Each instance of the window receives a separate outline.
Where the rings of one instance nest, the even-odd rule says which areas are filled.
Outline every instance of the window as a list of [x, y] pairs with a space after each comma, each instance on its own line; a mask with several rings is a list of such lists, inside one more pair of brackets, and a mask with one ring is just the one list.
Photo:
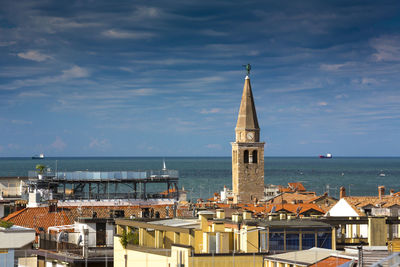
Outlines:
[[331, 237], [331, 233], [324, 233], [318, 232], [317, 235], [317, 246], [321, 248], [331, 249], [332, 243]]
[[249, 163], [249, 152], [250, 151], [246, 150], [244, 152], [244, 163]]
[[255, 149], [252, 153], [253, 163], [257, 163], [258, 159], [258, 151], [256, 150]]
[[287, 251], [294, 250], [299, 250], [299, 234], [295, 233], [297, 234], [291, 233], [287, 233], [286, 236], [286, 249]]
[[270, 233], [269, 239], [270, 251], [284, 251], [284, 233]]
[[305, 233], [307, 234], [302, 234], [302, 249], [304, 250], [309, 249], [313, 247], [315, 247], [315, 234], [313, 233]]

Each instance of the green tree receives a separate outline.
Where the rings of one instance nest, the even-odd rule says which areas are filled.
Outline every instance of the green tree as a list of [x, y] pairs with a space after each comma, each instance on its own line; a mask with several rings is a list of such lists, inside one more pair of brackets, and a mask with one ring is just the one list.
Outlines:
[[36, 164], [36, 169], [39, 174], [43, 174], [46, 167], [45, 165], [39, 164], [37, 166]]
[[13, 223], [8, 221], [0, 221], [0, 227], [7, 228], [11, 228], [13, 225]]

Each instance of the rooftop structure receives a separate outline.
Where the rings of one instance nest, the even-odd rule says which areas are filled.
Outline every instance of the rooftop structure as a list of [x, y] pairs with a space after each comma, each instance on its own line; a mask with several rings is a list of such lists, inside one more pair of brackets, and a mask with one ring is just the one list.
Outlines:
[[[178, 171], [165, 169], [158, 171], [114, 171], [110, 172], [90, 171], [60, 172], [54, 172], [49, 171], [39, 175], [34, 171], [29, 172], [29, 179], [27, 183], [30, 205], [37, 206], [46, 201], [51, 199], [64, 200], [75, 200], [94, 199], [98, 200], [107, 199], [174, 199], [178, 200], [179, 196], [178, 183]], [[164, 190], [164, 193], [159, 193]]]

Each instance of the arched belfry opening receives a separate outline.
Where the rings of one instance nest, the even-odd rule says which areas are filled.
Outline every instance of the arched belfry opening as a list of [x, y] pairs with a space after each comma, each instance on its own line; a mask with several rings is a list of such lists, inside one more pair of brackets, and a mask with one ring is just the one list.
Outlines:
[[253, 161], [251, 162], [256, 163], [258, 162], [258, 151], [256, 150], [255, 149], [252, 153], [252, 159]]
[[246, 150], [244, 152], [244, 163], [249, 163], [249, 152], [250, 151]]

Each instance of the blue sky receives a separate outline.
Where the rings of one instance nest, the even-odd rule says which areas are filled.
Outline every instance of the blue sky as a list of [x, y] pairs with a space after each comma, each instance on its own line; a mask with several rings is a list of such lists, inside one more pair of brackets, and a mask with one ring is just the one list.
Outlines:
[[122, 1], [27, 1], [1, 0], [0, 12], [0, 156], [29, 156], [43, 152], [48, 156], [230, 156], [236, 121], [245, 75], [243, 64], [252, 63], [251, 79], [261, 131], [261, 139], [267, 142], [265, 156], [314, 156], [325, 153], [343, 156], [399, 156], [400, 146], [400, 1]]

